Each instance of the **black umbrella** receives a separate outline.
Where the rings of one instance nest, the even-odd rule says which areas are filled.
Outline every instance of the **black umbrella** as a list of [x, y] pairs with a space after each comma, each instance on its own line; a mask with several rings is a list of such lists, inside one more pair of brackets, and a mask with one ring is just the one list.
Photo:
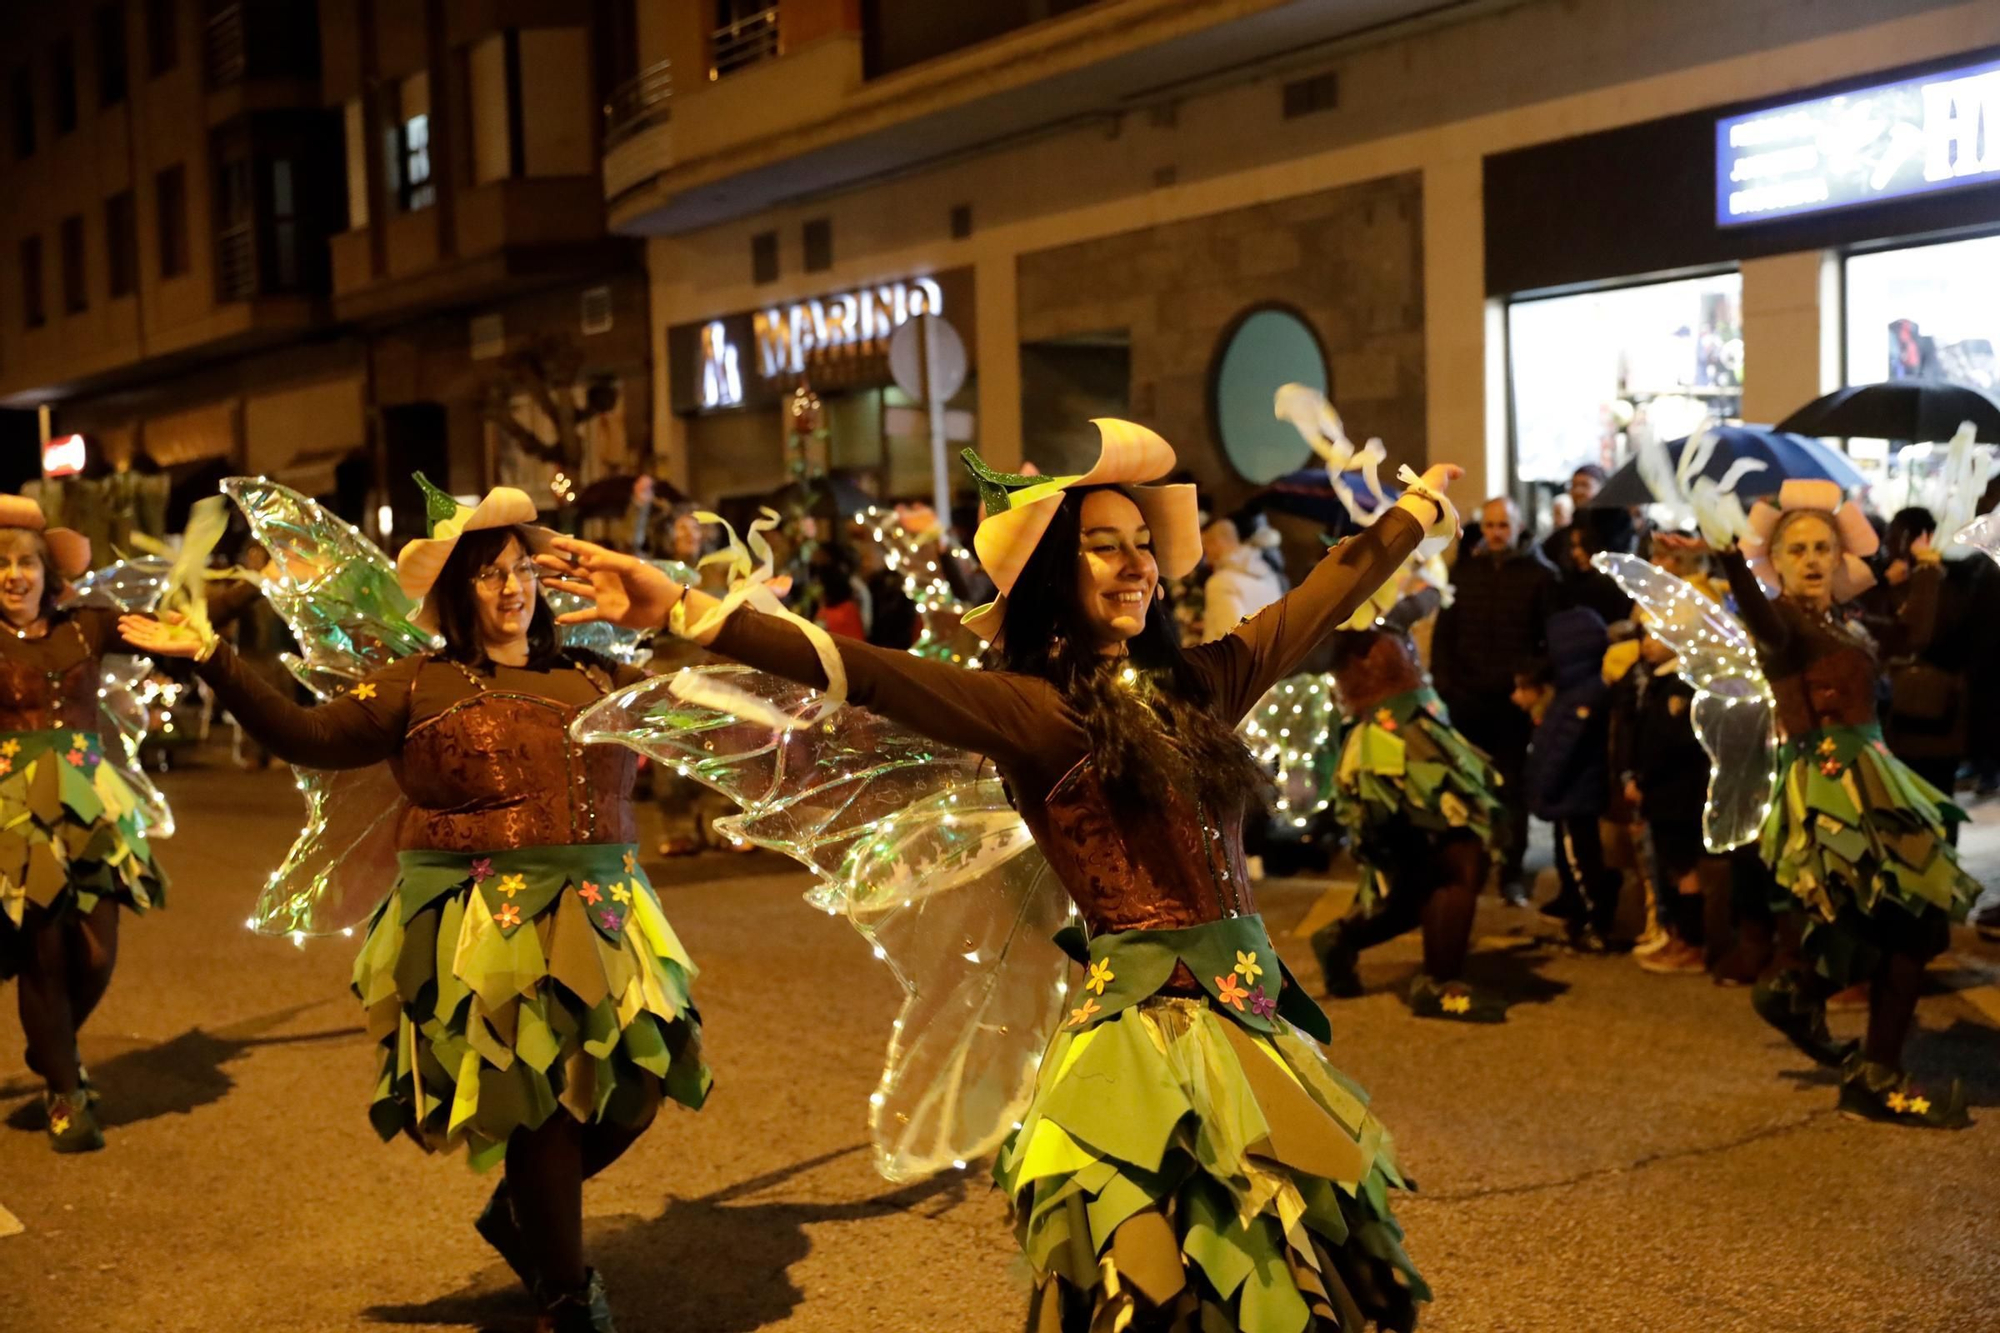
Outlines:
[[2000, 400], [1980, 389], [1939, 380], [1907, 379], [1843, 388], [1813, 401], [1778, 423], [1774, 430], [1809, 436], [1857, 437], [1918, 442], [1950, 441], [1964, 420], [1975, 422], [1978, 442], [2000, 443]]

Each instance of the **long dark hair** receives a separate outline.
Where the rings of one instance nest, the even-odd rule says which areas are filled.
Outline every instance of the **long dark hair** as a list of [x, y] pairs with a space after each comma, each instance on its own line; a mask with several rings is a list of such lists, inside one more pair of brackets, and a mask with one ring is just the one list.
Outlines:
[[[473, 582], [477, 571], [497, 560], [510, 539], [518, 541], [525, 558], [529, 550], [528, 535], [522, 528], [510, 526], [466, 532], [453, 547], [429, 594], [445, 644], [444, 657], [472, 666], [485, 665], [489, 660], [479, 628]], [[534, 604], [528, 631], [528, 670], [547, 670], [563, 664], [565, 659], [552, 612], [538, 585], [530, 593]]]
[[60, 603], [69, 590], [70, 585], [66, 577], [57, 569], [44, 532], [28, 528], [0, 528], [0, 534], [18, 532], [26, 535], [32, 540], [39, 556], [43, 571], [43, 587], [38, 615], [53, 621], [60, 608]]
[[1128, 642], [1124, 658], [1100, 654], [1078, 594], [1077, 561], [1082, 545], [1081, 511], [1087, 495], [1104, 489], [1126, 494], [1120, 487], [1090, 487], [1068, 490], [1008, 596], [997, 657], [1003, 670], [1048, 679], [1079, 714], [1090, 739], [1092, 756], [1108, 792], [1120, 805], [1156, 807], [1174, 789], [1220, 814], [1248, 807], [1270, 784], [1270, 778], [1226, 724], [1214, 714], [1212, 691], [1180, 649], [1177, 629], [1163, 596], [1148, 606], [1143, 629]]

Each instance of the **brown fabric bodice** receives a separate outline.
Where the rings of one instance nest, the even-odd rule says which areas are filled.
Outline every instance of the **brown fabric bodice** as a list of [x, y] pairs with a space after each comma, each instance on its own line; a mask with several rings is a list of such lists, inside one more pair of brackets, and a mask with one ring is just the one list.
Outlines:
[[1114, 810], [1093, 762], [1085, 758], [1051, 790], [1039, 807], [1029, 805], [1023, 812], [1035, 839], [1078, 907], [1091, 934], [1144, 929], [1176, 929], [1257, 911], [1243, 855], [1243, 812], [1218, 819], [1175, 796], [1159, 809], [1130, 818]]
[[475, 851], [584, 843], [626, 843], [637, 837], [631, 796], [636, 774], [636, 755], [625, 747], [577, 745], [568, 730], [579, 709], [545, 697], [490, 689], [453, 703], [438, 714], [414, 723], [392, 768], [409, 804], [399, 828], [399, 848]]
[[21, 731], [68, 729], [96, 732], [101, 726], [98, 694], [100, 656], [76, 617], [62, 617], [39, 639], [24, 639], [0, 630], [0, 730]]
[[1335, 648], [1333, 671], [1340, 710], [1351, 718], [1368, 712], [1387, 699], [1426, 687], [1427, 681], [1412, 640], [1404, 633], [1379, 629], [1340, 632], [1334, 636]]
[[1874, 656], [1862, 645], [1855, 643], [1837, 646], [1809, 661], [1802, 670], [1770, 680], [1777, 705], [1777, 728], [1782, 738], [1792, 739], [1829, 725], [1864, 726], [1877, 721], [1876, 689], [1879, 672]]

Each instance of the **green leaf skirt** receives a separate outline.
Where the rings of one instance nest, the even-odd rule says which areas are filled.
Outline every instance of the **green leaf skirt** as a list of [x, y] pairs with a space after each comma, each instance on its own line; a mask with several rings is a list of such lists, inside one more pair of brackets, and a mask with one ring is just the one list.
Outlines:
[[1790, 741], [1781, 749], [1778, 789], [1761, 831], [1760, 854], [1789, 898], [1786, 905], [1805, 915], [1805, 948], [1820, 972], [1842, 986], [1871, 976], [1884, 948], [1930, 953], [1942, 948], [1951, 922], [1964, 919], [1981, 886], [1961, 869], [1948, 839], [1950, 826], [1966, 819], [1965, 813], [1888, 751], [1878, 727], [1828, 727]]
[[22, 922], [30, 905], [52, 913], [92, 911], [107, 896], [134, 913], [164, 905], [166, 878], [157, 867], [141, 823], [138, 800], [123, 775], [103, 758], [103, 742], [94, 732], [62, 731], [0, 731], [0, 982], [16, 974]]
[[1393, 696], [1363, 716], [1351, 720], [1344, 736], [1335, 776], [1333, 807], [1337, 820], [1350, 832], [1361, 881], [1356, 910], [1368, 910], [1391, 890], [1396, 863], [1406, 857], [1409, 831], [1431, 834], [1468, 833], [1492, 849], [1497, 830], [1506, 830], [1499, 775], [1486, 755], [1452, 728], [1447, 710], [1433, 690], [1424, 689]]
[[369, 1034], [381, 1044], [381, 1070], [369, 1116], [384, 1140], [404, 1132], [432, 1151], [465, 1147], [476, 1170], [500, 1161], [513, 1130], [538, 1127], [554, 1114], [636, 1128], [647, 1125], [664, 1097], [698, 1110], [711, 1086], [689, 988], [697, 970], [669, 925], [631, 845], [589, 844], [477, 852], [405, 851], [396, 885], [373, 916], [354, 968], [354, 988], [366, 1011]]
[[1268, 1033], [1252, 1031], [1214, 1009], [1208, 999], [1155, 996], [1086, 1028], [1061, 1030], [1047, 1050], [1032, 1103], [996, 1163], [995, 1177], [1011, 1198], [1019, 1240], [1037, 1281], [1028, 1322], [1031, 1333], [1074, 1333], [1126, 1327], [1289, 1333], [1411, 1328], [1428, 1289], [1405, 1253], [1388, 1192], [1409, 1187], [1396, 1170], [1391, 1136], [1367, 1109], [1366, 1094], [1327, 1063], [1319, 1048], [1283, 1024]]

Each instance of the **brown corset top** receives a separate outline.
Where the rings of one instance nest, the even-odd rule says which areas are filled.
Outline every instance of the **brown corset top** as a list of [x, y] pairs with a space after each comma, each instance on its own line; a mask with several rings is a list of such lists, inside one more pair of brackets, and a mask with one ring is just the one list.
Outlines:
[[100, 649], [94, 645], [79, 618], [63, 617], [42, 638], [24, 639], [0, 630], [0, 730], [19, 731], [66, 729], [97, 731], [101, 726], [98, 696]]
[[1819, 728], [1832, 725], [1863, 726], [1876, 721], [1876, 686], [1879, 672], [1872, 653], [1858, 644], [1830, 651], [1810, 662], [1800, 672], [1774, 678], [1771, 683], [1777, 706], [1777, 725], [1780, 735], [1787, 739], [1803, 736]]
[[1257, 911], [1243, 856], [1241, 811], [1218, 821], [1175, 797], [1160, 809], [1129, 818], [1113, 809], [1094, 764], [1086, 758], [1052, 789], [1039, 810], [1031, 805], [1024, 813], [1037, 842], [1075, 902], [1091, 934], [1142, 929], [1176, 929]]
[[1413, 645], [1406, 634], [1376, 629], [1360, 631], [1343, 631], [1335, 636], [1336, 652], [1333, 667], [1337, 695], [1343, 713], [1351, 718], [1369, 712], [1384, 700], [1425, 687], [1427, 681]]
[[576, 745], [568, 730], [577, 710], [546, 698], [494, 690], [471, 696], [412, 726], [392, 767], [410, 805], [401, 822], [400, 848], [470, 851], [582, 843], [628, 843], [637, 836], [630, 798], [636, 771], [636, 754], [622, 747]]

